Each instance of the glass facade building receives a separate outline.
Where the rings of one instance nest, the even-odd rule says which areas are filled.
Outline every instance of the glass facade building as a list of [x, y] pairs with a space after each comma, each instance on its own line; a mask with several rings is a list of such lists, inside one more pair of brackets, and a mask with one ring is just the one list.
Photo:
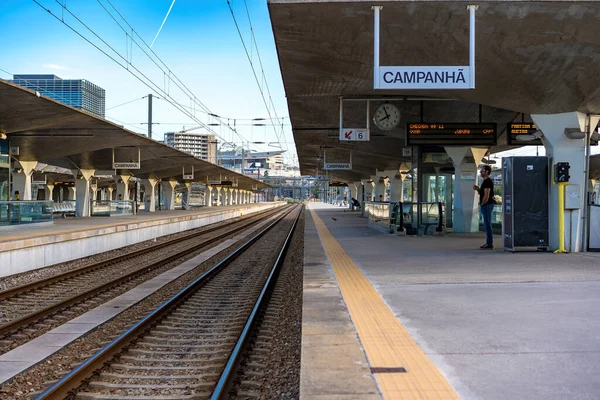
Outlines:
[[102, 118], [105, 118], [105, 90], [94, 84], [86, 80], [80, 80], [62, 79], [55, 75], [22, 75], [14, 75], [12, 82], [23, 87], [39, 92], [43, 95], [50, 97], [58, 101], [73, 107], [93, 114]]

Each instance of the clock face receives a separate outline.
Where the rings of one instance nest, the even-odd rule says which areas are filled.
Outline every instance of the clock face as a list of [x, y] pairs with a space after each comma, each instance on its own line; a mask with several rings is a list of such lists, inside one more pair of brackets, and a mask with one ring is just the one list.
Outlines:
[[381, 105], [375, 110], [373, 120], [375, 124], [379, 129], [384, 130], [390, 130], [396, 127], [400, 122], [400, 112], [397, 107], [388, 103], [386, 103]]

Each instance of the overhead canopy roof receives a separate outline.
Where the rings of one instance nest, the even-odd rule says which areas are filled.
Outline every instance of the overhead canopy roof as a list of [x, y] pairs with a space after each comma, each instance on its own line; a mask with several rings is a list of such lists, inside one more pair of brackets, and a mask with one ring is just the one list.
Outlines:
[[[128, 170], [133, 175], [140, 178], [156, 177], [165, 180], [171, 179], [183, 182], [181, 169], [186, 166], [186, 173], [194, 167], [194, 181], [204, 182], [208, 179], [238, 180], [240, 189], [250, 190], [254, 187], [260, 189], [269, 187], [264, 183], [231, 171], [150, 139], [145, 136], [129, 131], [116, 124], [68, 106], [44, 96], [36, 96], [36, 92], [21, 87], [0, 79], [0, 129], [6, 133], [10, 141], [10, 146], [19, 146], [19, 155], [15, 157], [20, 161], [34, 161], [69, 169], [81, 169], [112, 170], [113, 148], [128, 147], [140, 148], [140, 169]], [[116, 172], [127, 174], [126, 170]]]
[[[340, 158], [348, 158], [349, 150], [353, 150], [353, 172], [333, 171], [336, 178], [350, 180], [374, 174], [375, 169], [397, 168], [405, 136], [404, 122], [420, 121], [420, 101], [399, 102], [403, 121], [398, 128], [386, 133], [372, 127], [372, 141], [355, 144], [340, 143], [337, 138], [339, 123], [339, 97], [399, 97], [451, 99], [455, 101], [438, 102], [424, 101], [424, 121], [479, 122], [478, 104], [483, 104], [481, 121], [498, 123], [499, 133], [503, 133], [506, 122], [520, 121], [520, 114], [547, 113], [573, 112], [600, 113], [600, 70], [596, 67], [600, 61], [600, 25], [596, 22], [600, 11], [600, 1], [477, 1], [479, 8], [476, 14], [476, 90], [373, 90], [373, 5], [382, 5], [380, 65], [413, 66], [469, 65], [469, 15], [465, 6], [474, 2], [460, 1], [404, 0], [397, 1], [269, 0], [269, 8], [302, 174], [315, 174], [320, 147], [328, 147]], [[365, 103], [343, 110], [351, 119], [343, 123], [365, 123]], [[492, 152], [506, 149], [506, 141], [502, 135]]]

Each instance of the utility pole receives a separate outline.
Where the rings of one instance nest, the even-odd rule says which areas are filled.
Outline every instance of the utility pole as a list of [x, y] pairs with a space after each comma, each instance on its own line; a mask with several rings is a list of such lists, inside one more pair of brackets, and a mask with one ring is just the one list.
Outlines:
[[151, 138], [152, 138], [152, 99], [153, 95], [149, 93], [148, 98], [148, 137]]

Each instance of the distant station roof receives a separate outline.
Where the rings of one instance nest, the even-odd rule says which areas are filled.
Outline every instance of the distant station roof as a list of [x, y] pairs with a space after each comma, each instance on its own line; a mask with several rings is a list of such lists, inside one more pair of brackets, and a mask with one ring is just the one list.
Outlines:
[[[302, 174], [315, 174], [320, 148], [331, 148], [326, 152], [339, 161], [353, 151], [353, 171], [333, 171], [338, 178], [347, 180], [363, 178], [378, 169], [397, 167], [405, 140], [405, 122], [424, 120], [430, 122], [494, 122], [498, 124], [499, 140], [492, 152], [506, 150], [505, 127], [508, 122], [520, 122], [521, 114], [573, 112], [600, 113], [600, 76], [596, 67], [600, 59], [600, 24], [596, 23], [600, 10], [600, 2], [582, 1], [477, 1], [479, 8], [476, 13], [476, 90], [373, 90], [374, 14], [372, 5], [381, 5], [381, 65], [416, 66], [469, 65], [469, 14], [465, 7], [473, 2], [460, 1], [400, 0], [386, 1], [269, 0], [269, 8]], [[372, 128], [370, 142], [341, 143], [338, 139], [340, 95], [346, 98], [366, 98], [405, 97], [407, 101], [395, 104], [401, 109], [402, 121], [398, 129], [386, 132]], [[351, 126], [365, 126], [365, 103], [346, 103], [344, 110]], [[450, 101], [426, 101], [434, 97]]]
[[124, 147], [139, 147], [141, 156], [139, 169], [129, 170], [133, 176], [141, 178], [156, 177], [164, 180], [171, 179], [183, 182], [182, 169], [185, 165], [187, 173], [194, 166], [194, 181], [205, 182], [207, 178], [229, 180], [237, 179], [240, 189], [264, 188], [268, 185], [197, 158], [189, 154], [157, 142], [144, 136], [127, 130], [116, 124], [68, 106], [44, 96], [37, 96], [36, 92], [0, 79], [0, 129], [8, 135], [11, 147], [19, 146], [19, 154], [16, 158], [21, 161], [36, 161], [53, 166], [69, 169], [81, 169], [112, 170], [113, 148]]

